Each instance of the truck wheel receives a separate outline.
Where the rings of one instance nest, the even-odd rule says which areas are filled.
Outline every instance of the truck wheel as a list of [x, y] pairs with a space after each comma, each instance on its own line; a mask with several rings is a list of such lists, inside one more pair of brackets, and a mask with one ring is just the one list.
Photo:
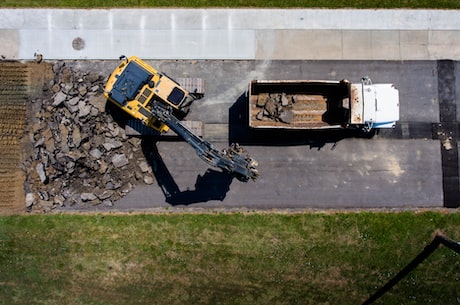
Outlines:
[[376, 129], [374, 128], [373, 128], [369, 130], [365, 129], [359, 129], [357, 133], [357, 137], [359, 138], [370, 139], [374, 137], [376, 133]]

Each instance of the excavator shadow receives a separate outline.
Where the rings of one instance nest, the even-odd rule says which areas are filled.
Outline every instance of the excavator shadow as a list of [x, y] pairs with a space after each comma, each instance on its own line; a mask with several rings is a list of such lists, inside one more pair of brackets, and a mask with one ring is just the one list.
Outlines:
[[202, 175], [198, 175], [195, 184], [195, 189], [182, 191], [177, 184], [162, 158], [158, 150], [156, 141], [151, 138], [147, 138], [142, 141], [142, 149], [146, 158], [150, 165], [157, 182], [165, 196], [166, 202], [173, 206], [180, 205], [188, 205], [196, 203], [218, 200], [223, 201], [230, 188], [233, 179], [233, 175], [223, 172], [209, 169]]
[[307, 145], [311, 148], [320, 148], [329, 143], [336, 144], [340, 141], [347, 138], [366, 137], [371, 137], [375, 134], [370, 134], [362, 135], [359, 131], [343, 129], [325, 130], [300, 130], [278, 129], [274, 128], [266, 129], [257, 129], [249, 127], [249, 113], [248, 106], [249, 100], [247, 94], [242, 94], [233, 105], [229, 108], [229, 143], [238, 143], [244, 146], [258, 145], [267, 146], [284, 146]]
[[[217, 170], [209, 169], [202, 175], [197, 176], [195, 184], [195, 189], [182, 191], [179, 187], [171, 173], [164, 162], [158, 149], [157, 144], [161, 135], [157, 134], [142, 136], [141, 146], [144, 155], [149, 164], [156, 179], [157, 183], [160, 187], [165, 197], [166, 202], [174, 206], [179, 205], [188, 205], [196, 203], [219, 200], [223, 201], [230, 188], [234, 175]], [[110, 114], [114, 120], [120, 127], [125, 128], [127, 122], [131, 119], [128, 115], [121, 111], [110, 103], [106, 103], [106, 112]], [[183, 141], [178, 137], [168, 137], [169, 141]]]

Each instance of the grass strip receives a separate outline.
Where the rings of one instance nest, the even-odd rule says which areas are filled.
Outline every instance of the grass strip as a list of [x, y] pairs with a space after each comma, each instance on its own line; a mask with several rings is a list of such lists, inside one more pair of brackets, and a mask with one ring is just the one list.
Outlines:
[[151, 7], [177, 7], [200, 8], [216, 7], [225, 8], [248, 8], [252, 7], [257, 8], [261, 7], [274, 8], [354, 8], [358, 9], [371, 8], [411, 8], [418, 9], [422, 8], [437, 9], [456, 9], [460, 8], [460, 2], [456, 0], [442, 0], [438, 1], [424, 0], [365, 0], [355, 1], [337, 0], [333, 1], [319, 0], [292, 0], [288, 1], [272, 0], [236, 0], [232, 1], [224, 0], [178, 0], [174, 1], [158, 0], [128, 0], [122, 1], [100, 0], [94, 0], [90, 1], [84, 0], [61, 0], [57, 1], [45, 0], [40, 1], [32, 0], [0, 0], [0, 7], [30, 7], [39, 8], [48, 7], [71, 8], [127, 8], [140, 7], [144, 8]]
[[[0, 217], [0, 304], [263, 304], [359, 304], [384, 284], [421, 251], [430, 242], [434, 231], [441, 230], [452, 239], [460, 241], [460, 213], [423, 212], [379, 213], [364, 212], [337, 214], [219, 214], [101, 215], [36, 215]], [[460, 256], [442, 246], [426, 261], [380, 300], [385, 304], [453, 304], [459, 301], [460, 267]]]

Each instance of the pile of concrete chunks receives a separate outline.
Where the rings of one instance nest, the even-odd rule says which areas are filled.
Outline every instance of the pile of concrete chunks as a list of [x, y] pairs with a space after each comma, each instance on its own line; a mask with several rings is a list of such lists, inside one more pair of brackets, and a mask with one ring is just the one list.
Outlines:
[[258, 97], [256, 106], [261, 109], [257, 112], [256, 119], [262, 121], [275, 121], [290, 124], [293, 118], [293, 114], [292, 109], [296, 101], [296, 95], [289, 95], [285, 93], [261, 93]]
[[55, 77], [44, 89], [44, 96], [33, 100], [36, 110], [30, 123], [30, 131], [31, 153], [21, 165], [26, 174], [26, 207], [31, 210], [40, 210], [49, 211], [58, 207], [78, 205], [99, 205], [112, 206], [114, 202], [131, 191], [137, 183], [153, 184], [154, 180], [152, 170], [141, 149], [141, 139], [126, 136], [125, 132], [105, 110], [106, 100], [102, 94], [106, 79], [98, 73], [79, 71], [63, 62], [56, 62], [53, 67]]

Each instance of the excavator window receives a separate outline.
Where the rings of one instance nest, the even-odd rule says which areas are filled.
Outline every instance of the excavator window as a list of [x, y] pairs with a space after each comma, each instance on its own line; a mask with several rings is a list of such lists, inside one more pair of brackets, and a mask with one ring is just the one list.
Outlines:
[[182, 90], [176, 87], [175, 86], [167, 98], [168, 101], [173, 104], [177, 106], [181, 103], [184, 98], [185, 94]]

